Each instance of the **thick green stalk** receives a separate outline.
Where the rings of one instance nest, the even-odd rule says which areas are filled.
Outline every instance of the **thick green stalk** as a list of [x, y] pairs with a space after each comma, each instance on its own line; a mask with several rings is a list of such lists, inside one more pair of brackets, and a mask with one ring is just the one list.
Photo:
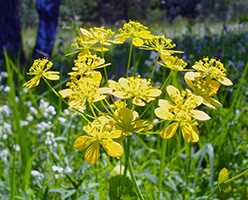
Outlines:
[[163, 90], [170, 79], [173, 73], [172, 69], [169, 73], [169, 74], [165, 80], [161, 88], [162, 92]]
[[126, 176], [128, 168], [128, 165], [130, 153], [130, 136], [128, 137], [126, 137], [124, 141], [124, 153], [125, 159], [124, 163], [125, 161], [124, 166], [124, 175]]
[[124, 174], [126, 177], [127, 173], [127, 171], [128, 169], [131, 176], [131, 178], [134, 184], [136, 192], [139, 198], [139, 199], [144, 200], [144, 198], [137, 184], [137, 183], [133, 169], [133, 168], [130, 156], [130, 138], [131, 140], [130, 136], [128, 137], [126, 137], [124, 143], [125, 159], [125, 163]]
[[188, 185], [188, 177], [190, 176], [188, 176], [190, 172], [191, 166], [191, 143], [188, 144], [186, 144], [186, 152], [187, 156], [186, 159], [187, 157], [186, 168], [186, 174], [187, 172], [186, 177], [186, 181]]
[[135, 176], [133, 169], [132, 162], [131, 164], [131, 159], [129, 158], [128, 162], [128, 166], [131, 177], [132, 180], [135, 186], [136, 192], [140, 200], [144, 200], [144, 198], [140, 189], [138, 186]]
[[130, 68], [131, 64], [132, 56], [133, 45], [131, 43], [130, 45], [128, 59], [127, 68], [126, 75], [128, 78], [128, 72]]
[[166, 157], [167, 151], [167, 140], [162, 139], [164, 140], [162, 140], [161, 156], [160, 168], [159, 179], [159, 194], [161, 193], [162, 189], [163, 182], [164, 176], [163, 177], [164, 173], [164, 169]]
[[[108, 74], [107, 69], [108, 68], [104, 67], [104, 74], [106, 81], [107, 83], [108, 81]], [[104, 60], [104, 52], [101, 52], [101, 55]]]

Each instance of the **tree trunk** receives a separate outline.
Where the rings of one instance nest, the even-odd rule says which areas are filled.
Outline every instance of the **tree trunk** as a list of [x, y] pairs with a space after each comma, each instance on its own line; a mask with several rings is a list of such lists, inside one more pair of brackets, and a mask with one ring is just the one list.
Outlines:
[[35, 48], [33, 54], [33, 58], [46, 57], [50, 57], [52, 52], [56, 37], [57, 28], [58, 24], [59, 12], [59, 8], [61, 0], [36, 0], [36, 7], [38, 12], [39, 18], [38, 32], [37, 35]]
[[21, 29], [19, 13], [20, 3], [19, 5], [19, 0], [0, 0], [0, 70], [3, 60], [3, 56], [4, 48], [10, 57], [15, 59], [19, 57], [24, 59], [24, 55], [22, 49], [21, 33]]

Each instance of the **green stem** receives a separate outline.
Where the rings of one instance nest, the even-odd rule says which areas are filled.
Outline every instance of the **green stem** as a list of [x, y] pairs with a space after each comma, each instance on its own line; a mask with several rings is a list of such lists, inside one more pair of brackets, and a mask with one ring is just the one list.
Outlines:
[[242, 176], [244, 175], [248, 175], [248, 169], [245, 170], [239, 174], [229, 179], [228, 179], [222, 183], [226, 184], [233, 181], [233, 180], [237, 179]]
[[128, 165], [129, 158], [130, 154], [130, 136], [128, 137], [126, 137], [124, 141], [124, 151], [125, 155], [124, 153], [125, 157], [124, 172], [125, 177], [127, 175]]
[[186, 170], [187, 174], [186, 177], [186, 181], [188, 185], [188, 177], [190, 176], [188, 176], [190, 172], [191, 164], [191, 143], [187, 144], [186, 145], [186, 151], [187, 155]]
[[131, 159], [128, 160], [129, 173], [130, 171], [131, 178], [135, 186], [136, 192], [140, 200], [144, 200], [144, 198], [139, 187], [138, 186], [135, 176], [133, 169], [132, 162], [131, 164]]
[[[104, 73], [106, 81], [107, 83], [108, 81], [108, 73], [106, 67], [104, 67]], [[104, 52], [101, 52], [101, 55], [104, 60]]]
[[10, 171], [10, 200], [14, 200], [15, 199], [16, 191], [16, 170], [15, 168], [16, 154], [14, 149], [13, 157], [11, 159], [11, 165], [9, 173]]
[[166, 158], [167, 146], [167, 140], [162, 139], [164, 140], [162, 140], [161, 156], [160, 168], [159, 183], [159, 194], [161, 193], [162, 189], [164, 171], [165, 162]]
[[244, 171], [235, 176], [230, 178], [231, 179], [228, 179], [223, 182], [218, 184], [210, 191], [208, 195], [208, 199], [210, 199], [210, 198], [215, 192], [222, 184], [226, 184], [232, 182], [232, 181], [237, 179], [242, 176], [248, 174], [248, 169], [245, 169]]
[[130, 68], [131, 64], [132, 56], [133, 45], [131, 43], [130, 45], [128, 59], [127, 68], [126, 75], [128, 78], [128, 72]]
[[109, 115], [112, 116], [112, 112], [108, 109], [106, 105], [105, 105], [103, 100], [100, 101], [100, 102], [105, 110], [106, 110]]
[[93, 102], [92, 104], [93, 108], [99, 113], [103, 113]]
[[104, 100], [107, 105], [112, 113], [114, 113], [114, 111], [111, 106], [107, 99], [105, 98]]
[[90, 109], [94, 117], [96, 118], [97, 116], [92, 105], [93, 104], [89, 104]]
[[161, 90], [162, 92], [164, 88], [171, 77], [173, 73], [172, 69], [169, 73], [169, 74], [165, 80], [161, 88]]

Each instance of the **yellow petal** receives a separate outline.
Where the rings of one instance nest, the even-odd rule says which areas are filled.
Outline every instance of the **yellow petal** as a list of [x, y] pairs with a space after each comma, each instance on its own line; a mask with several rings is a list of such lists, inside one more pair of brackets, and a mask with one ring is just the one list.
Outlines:
[[231, 80], [225, 77], [222, 77], [217, 80], [222, 84], [226, 86], [230, 86], [233, 85], [233, 84]]
[[126, 98], [128, 97], [126, 93], [122, 91], [114, 91], [116, 92], [112, 92], [112, 96], [113, 94], [116, 98], [117, 97], [121, 99]]
[[40, 81], [40, 76], [36, 76], [34, 77], [30, 80], [25, 83], [24, 84], [23, 86], [29, 89], [30, 89], [39, 85]]
[[191, 114], [192, 113], [193, 114], [193, 118], [197, 119], [198, 120], [205, 121], [210, 119], [209, 115], [202, 111], [198, 110], [192, 110]]
[[122, 136], [122, 131], [120, 130], [113, 130], [115, 131], [111, 131], [110, 136], [110, 138], [114, 139], [118, 138]]
[[132, 101], [133, 104], [139, 106], [145, 106], [145, 102], [141, 99], [137, 97], [134, 97]]
[[194, 81], [195, 79], [201, 77], [201, 73], [197, 72], [186, 72], [184, 76], [185, 79]]
[[[185, 101], [184, 106], [185, 106], [189, 108], [193, 109], [197, 107], [203, 103], [203, 98], [200, 96], [198, 96], [193, 94], [189, 96]], [[189, 91], [188, 89], [187, 91]]]
[[147, 91], [147, 96], [154, 97], [160, 96], [161, 94], [161, 90], [157, 89], [151, 89]]
[[109, 50], [108, 48], [104, 47], [100, 47], [96, 48], [96, 51], [101, 52], [105, 52]]
[[83, 28], [80, 28], [80, 30], [81, 34], [86, 36], [90, 37], [91, 35], [89, 31]]
[[218, 178], [218, 182], [219, 184], [222, 183], [229, 178], [229, 172], [226, 168], [222, 168], [220, 172], [219, 173]]
[[116, 157], [120, 157], [123, 153], [123, 148], [119, 143], [115, 142], [112, 140], [107, 140], [103, 142], [103, 146], [109, 156]]
[[168, 139], [172, 138], [175, 134], [177, 130], [178, 126], [178, 124], [179, 123], [175, 122], [171, 124], [165, 128], [161, 131], [161, 134], [160, 134], [163, 139]]
[[45, 72], [44, 75], [45, 78], [51, 80], [59, 80], [60, 76], [59, 77], [59, 72], [53, 71], [47, 71], [49, 72]]
[[62, 89], [64, 90], [60, 90], [59, 93], [63, 98], [66, 98], [72, 95], [73, 93], [74, 92], [70, 89]]
[[[102, 100], [106, 98], [106, 95], [96, 95], [98, 96], [94, 96], [93, 102], [101, 101]], [[91, 103], [90, 100], [89, 103]]]
[[192, 143], [195, 143], [199, 141], [199, 137], [197, 133], [195, 131], [193, 132], [192, 133]]
[[202, 61], [198, 61], [200, 62], [195, 62], [195, 64], [191, 67], [197, 71], [203, 72], [207, 71], [206, 67], [202, 64]]
[[209, 101], [209, 99], [204, 99], [203, 104], [208, 107], [212, 109], [216, 109], [216, 107], [210, 103], [212, 102]]
[[133, 45], [137, 47], [139, 47], [143, 45], [144, 43], [144, 41], [142, 39], [138, 38], [134, 38], [132, 41]]
[[127, 38], [125, 35], [126, 34], [118, 34], [120, 35], [116, 35], [115, 40], [113, 42], [116, 44], [120, 44], [124, 43]]
[[172, 52], [168, 50], [169, 51], [165, 50], [164, 51], [162, 50], [160, 54], [160, 57], [163, 61], [164, 57], [169, 56], [173, 53]]
[[112, 89], [111, 88], [103, 87], [101, 88], [99, 88], [100, 95], [101, 94], [111, 94], [112, 93]]
[[94, 165], [99, 158], [100, 156], [100, 145], [98, 143], [94, 143], [90, 145], [85, 152], [85, 153], [84, 157], [86, 161], [93, 165]]
[[73, 146], [75, 149], [82, 150], [87, 146], [86, 144], [89, 140], [90, 142], [91, 137], [87, 136], [81, 136], [77, 138], [74, 142]]
[[123, 88], [128, 88], [129, 87], [128, 80], [125, 78], [120, 78], [118, 82], [119, 82], [120, 86]]
[[216, 108], [222, 107], [222, 104], [217, 100], [213, 98], [209, 98], [208, 101], [208, 102]]
[[84, 99], [83, 101], [80, 99], [74, 99], [76, 100], [71, 100], [68, 102], [69, 106], [69, 107], [74, 108], [78, 110], [83, 111], [85, 109], [85, 105], [86, 101]]
[[137, 119], [139, 116], [138, 112], [134, 111], [133, 112], [133, 120]]
[[168, 110], [173, 107], [169, 101], [168, 100], [160, 99], [158, 103], [159, 106], [166, 110]]
[[184, 76], [184, 79], [187, 80], [191, 80], [191, 81], [195, 80], [195, 72], [186, 72]]
[[174, 115], [167, 110], [169, 109], [164, 109], [163, 107], [159, 107], [154, 110], [156, 111], [154, 111], [156, 116], [161, 119], [168, 120], [172, 120]]
[[86, 72], [85, 75], [86, 77], [91, 78], [92, 78], [95, 84], [98, 85], [100, 84], [102, 77], [101, 73], [97, 71], [91, 70], [93, 71]]
[[196, 126], [195, 128], [190, 125], [191, 124], [187, 124], [183, 126], [182, 127], [182, 132], [184, 139], [188, 142], [192, 142], [194, 143], [199, 141], [199, 135], [198, 137]]
[[180, 91], [175, 87], [171, 85], [167, 86], [166, 90], [170, 98], [173, 102], [176, 102], [181, 101], [182, 98], [181, 95]]
[[209, 88], [211, 88], [211, 92], [212, 92], [211, 96], [212, 96], [217, 93], [220, 87], [220, 83], [214, 80], [210, 80], [206, 83], [208, 83]]
[[144, 133], [153, 128], [153, 126], [152, 122], [144, 120], [136, 120], [134, 126], [134, 128], [135, 132], [139, 133], [142, 132]]

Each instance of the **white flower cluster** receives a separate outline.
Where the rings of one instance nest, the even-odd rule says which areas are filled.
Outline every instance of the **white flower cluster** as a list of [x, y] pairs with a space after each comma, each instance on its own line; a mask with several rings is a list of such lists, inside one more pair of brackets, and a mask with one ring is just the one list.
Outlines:
[[6, 140], [12, 132], [12, 128], [10, 122], [9, 124], [9, 120], [8, 120], [11, 114], [11, 111], [9, 107], [10, 106], [4, 105], [0, 107], [0, 139]]
[[39, 109], [45, 118], [51, 118], [56, 115], [56, 112], [55, 107], [51, 105], [46, 101], [42, 99], [40, 100]]
[[45, 177], [44, 174], [43, 174], [37, 170], [32, 170], [31, 173], [32, 178], [33, 176], [33, 181], [32, 179], [33, 184], [40, 184], [41, 182], [44, 178]]
[[54, 133], [53, 133], [49, 131], [47, 132], [46, 133], [45, 144], [47, 145], [52, 149], [57, 148], [58, 144], [57, 145], [56, 139]]
[[10, 89], [8, 85], [7, 87], [4, 82], [4, 81], [8, 76], [9, 75], [5, 72], [0, 72], [0, 92], [4, 92], [5, 93], [9, 92]]
[[5, 163], [9, 162], [8, 161], [8, 160], [10, 153], [8, 149], [1, 149], [0, 152], [0, 159]]
[[70, 174], [72, 173], [72, 169], [68, 166], [65, 167], [65, 168], [58, 166], [54, 165], [53, 167], [52, 165], [52, 170], [55, 174], [55, 178], [58, 179], [56, 178], [60, 178], [64, 176], [64, 174]]

